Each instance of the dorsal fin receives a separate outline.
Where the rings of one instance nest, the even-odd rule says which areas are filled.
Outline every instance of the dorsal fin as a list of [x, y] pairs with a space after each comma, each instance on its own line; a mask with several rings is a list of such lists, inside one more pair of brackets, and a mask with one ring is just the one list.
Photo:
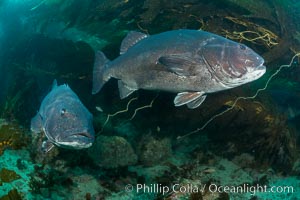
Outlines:
[[120, 49], [120, 55], [124, 54], [128, 49], [136, 44], [143, 39], [148, 37], [148, 35], [143, 33], [134, 31], [130, 31], [127, 35], [122, 42]]
[[55, 78], [52, 84], [52, 90], [56, 88], [57, 86], [58, 88], [57, 80]]

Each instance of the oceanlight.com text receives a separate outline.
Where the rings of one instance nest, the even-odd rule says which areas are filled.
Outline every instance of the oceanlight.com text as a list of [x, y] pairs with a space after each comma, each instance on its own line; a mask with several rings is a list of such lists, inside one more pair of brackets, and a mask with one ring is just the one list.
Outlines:
[[222, 186], [215, 184], [206, 185], [206, 184], [201, 185], [185, 184], [186, 185], [175, 184], [171, 186], [167, 186], [160, 184], [141, 184], [133, 185], [129, 184], [125, 186], [125, 192], [148, 193], [152, 193], [165, 195], [171, 193], [196, 193], [208, 191], [212, 193], [220, 193], [224, 192], [229, 193], [249, 193], [254, 196], [257, 193], [294, 193], [294, 186], [272, 186], [262, 185], [256, 184], [258, 185], [252, 185], [246, 184], [239, 186]]

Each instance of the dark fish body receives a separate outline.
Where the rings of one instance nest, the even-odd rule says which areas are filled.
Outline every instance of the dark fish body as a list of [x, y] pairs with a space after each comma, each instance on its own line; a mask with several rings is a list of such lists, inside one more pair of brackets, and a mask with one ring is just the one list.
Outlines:
[[111, 62], [107, 60], [102, 52], [97, 52], [94, 69], [93, 88], [93, 93], [97, 93], [102, 88], [103, 84], [112, 77], [119, 79], [118, 84], [121, 98], [124, 98], [137, 89], [156, 90], [160, 90], [178, 93], [174, 101], [176, 106], [187, 104], [188, 108], [196, 108], [205, 100], [206, 94], [220, 91], [235, 87], [255, 80], [262, 76], [265, 72], [264, 60], [252, 50], [244, 45], [232, 41], [222, 37], [205, 31], [187, 30], [174, 30], [151, 36], [136, 32], [130, 32], [122, 43], [120, 56]]
[[87, 109], [81, 102], [78, 97], [66, 84], [58, 86], [55, 80], [53, 86], [53, 87], [49, 94], [44, 98], [42, 102], [39, 110], [37, 114], [31, 121], [31, 130], [36, 133], [44, 132], [48, 140], [43, 144], [45, 151], [49, 151], [53, 147], [53, 143], [54, 144], [61, 147], [79, 149], [83, 148], [87, 148], [91, 146], [94, 140], [94, 131], [92, 123], [93, 118], [91, 113]]

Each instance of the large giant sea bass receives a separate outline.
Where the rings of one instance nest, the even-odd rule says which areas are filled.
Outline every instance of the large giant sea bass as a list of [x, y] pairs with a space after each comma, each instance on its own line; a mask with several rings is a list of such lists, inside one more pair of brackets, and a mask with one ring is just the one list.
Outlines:
[[244, 45], [209, 32], [193, 30], [174, 30], [150, 36], [139, 32], [129, 32], [127, 36], [122, 42], [120, 52], [120, 56], [113, 61], [109, 61], [102, 52], [98, 51], [96, 55], [93, 73], [93, 94], [98, 93], [106, 82], [112, 77], [118, 79], [118, 85], [121, 98], [125, 98], [137, 89], [170, 91], [169, 92], [178, 93], [174, 100], [175, 106], [180, 106], [185, 104], [192, 109], [198, 107], [205, 99], [207, 94], [216, 92], [236, 87], [253, 81], [261, 77], [265, 72], [264, 59], [251, 49]]

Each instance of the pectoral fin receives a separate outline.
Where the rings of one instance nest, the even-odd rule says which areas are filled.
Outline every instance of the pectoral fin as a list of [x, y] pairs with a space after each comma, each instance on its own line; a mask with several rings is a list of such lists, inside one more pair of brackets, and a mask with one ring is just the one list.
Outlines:
[[36, 116], [31, 119], [31, 131], [35, 133], [40, 133], [42, 130], [42, 118], [40, 114], [38, 113], [37, 112]]
[[191, 109], [194, 109], [200, 106], [204, 101], [206, 99], [207, 95], [203, 95], [199, 97], [192, 101], [187, 104], [187, 107]]
[[122, 99], [126, 98], [128, 96], [136, 90], [137, 89], [133, 89], [129, 87], [120, 80], [118, 80], [118, 85], [120, 97]]
[[42, 151], [45, 153], [49, 153], [47, 152], [51, 151], [54, 146], [53, 142], [52, 144], [48, 139], [46, 142], [45, 140], [42, 144]]
[[170, 71], [180, 76], [194, 76], [199, 73], [197, 70], [197, 63], [194, 62], [193, 59], [187, 56], [181, 55], [169, 55], [167, 56], [163, 56], [158, 59], [158, 62], [163, 65]]
[[[181, 92], [183, 93], [178, 93], [174, 100], [175, 107], [176, 106], [180, 106], [185, 104], [189, 104], [188, 107], [195, 108], [201, 104], [205, 99], [206, 95], [204, 95], [204, 92]], [[203, 100], [200, 101], [200, 99], [201, 99]], [[200, 102], [199, 104], [198, 99]]]

